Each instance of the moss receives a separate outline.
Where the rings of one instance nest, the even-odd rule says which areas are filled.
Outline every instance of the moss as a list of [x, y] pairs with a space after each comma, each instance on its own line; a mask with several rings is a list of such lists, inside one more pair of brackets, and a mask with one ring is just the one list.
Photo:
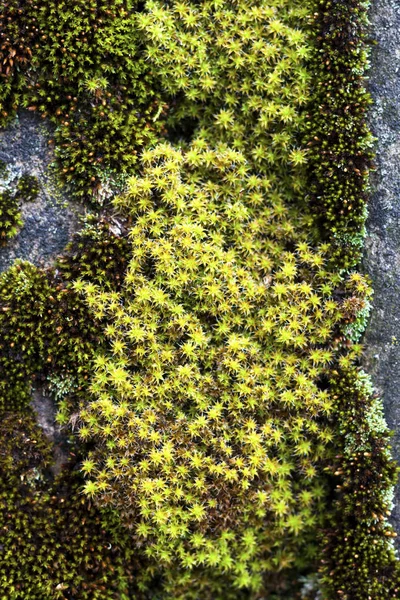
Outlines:
[[318, 75], [314, 81], [307, 122], [310, 174], [311, 205], [317, 210], [320, 232], [331, 239], [336, 250], [335, 255], [336, 268], [350, 268], [358, 264], [361, 257], [360, 233], [364, 234], [368, 193], [368, 179], [373, 157], [373, 139], [365, 116], [372, 101], [365, 85], [366, 71], [368, 64], [368, 23], [367, 16], [368, 2], [357, 0], [317, 0], [311, 26], [316, 34], [313, 58], [313, 69]]
[[[6, 244], [8, 240], [14, 237], [23, 223], [22, 215], [20, 207], [21, 200], [32, 201], [36, 199], [39, 190], [38, 181], [36, 177], [26, 174], [17, 180], [15, 190], [10, 183], [0, 192], [0, 246]], [[6, 163], [3, 163], [4, 167], [0, 164], [0, 168], [3, 168], [3, 176], [7, 176], [7, 168]]]
[[25, 18], [25, 11], [22, 4], [19, 0], [6, 0], [0, 8], [0, 76], [1, 80], [0, 93], [0, 113], [2, 123], [7, 122], [16, 110], [20, 99], [19, 95], [24, 88], [26, 70], [30, 63], [32, 52], [32, 45], [35, 38], [35, 29], [32, 22], [27, 22]]
[[345, 600], [371, 598], [381, 600], [398, 597], [400, 589], [400, 575], [398, 561], [392, 540], [396, 535], [386, 519], [391, 510], [391, 489], [397, 477], [397, 470], [389, 452], [389, 433], [382, 419], [381, 405], [371, 392], [370, 383], [352, 366], [332, 374], [332, 384], [335, 395], [339, 452], [332, 463], [331, 470], [335, 480], [334, 516], [326, 533], [324, 558], [322, 571], [325, 594], [329, 598], [341, 597]]
[[0, 246], [6, 244], [8, 240], [15, 236], [19, 228], [22, 224], [21, 212], [20, 211], [18, 201], [15, 195], [8, 188], [3, 191], [0, 191]]
[[93, 215], [87, 218], [83, 230], [79, 232], [65, 249], [65, 254], [59, 258], [57, 265], [65, 281], [72, 281], [78, 278], [104, 285], [112, 289], [119, 289], [123, 281], [123, 277], [130, 257], [130, 246], [127, 238], [125, 221], [105, 216], [100, 218]]
[[94, 346], [99, 343], [101, 333], [98, 326], [76, 294], [51, 270], [41, 270], [26, 262], [18, 262], [0, 277], [0, 409], [13, 407], [20, 408], [30, 402], [30, 388], [36, 376], [45, 377], [47, 373], [54, 375], [61, 371], [64, 377], [72, 376], [79, 391], [83, 387], [87, 378]]
[[6, 177], [8, 171], [7, 167], [7, 163], [4, 161], [0, 159], [0, 178], [2, 178]]
[[61, 176], [77, 195], [98, 194], [101, 186], [101, 170], [106, 167], [117, 172], [131, 171], [135, 164], [137, 151], [143, 146], [154, 142], [164, 129], [162, 114], [165, 106], [160, 93], [160, 89], [143, 57], [135, 23], [137, 2], [129, 0], [100, 0], [89, 3], [83, 0], [56, 2], [45, 0], [21, 2], [10, 0], [1, 9], [2, 36], [7, 40], [2, 49], [1, 71], [3, 86], [0, 98], [0, 108], [6, 121], [17, 107], [22, 105], [51, 119], [56, 126], [54, 141]]
[[41, 600], [45, 598], [63, 598], [78, 597], [84, 600], [117, 599], [126, 598], [136, 565], [131, 552], [124, 547], [124, 534], [120, 531], [117, 538], [112, 531], [115, 527], [112, 516], [103, 516], [87, 503], [80, 494], [79, 477], [72, 472], [73, 460], [64, 474], [50, 484], [46, 478], [46, 467], [51, 463], [51, 448], [33, 418], [23, 413], [5, 413], [0, 424], [0, 463], [2, 467], [0, 482], [0, 521], [1, 541], [0, 564], [0, 597], [5, 600]]
[[[399, 571], [387, 518], [395, 473], [380, 404], [357, 365], [362, 348], [356, 341], [366, 321], [371, 293], [368, 282], [355, 271], [364, 232], [372, 140], [364, 117], [370, 102], [364, 83], [367, 60], [365, 3], [356, 0], [276, 1], [131, 2], [127, 0], [61, 2], [9, 0], [2, 8], [1, 97], [4, 122], [20, 104], [55, 122], [54, 142], [61, 177], [81, 196], [91, 195], [104, 205], [104, 214], [89, 218], [54, 269], [42, 270], [21, 262], [0, 277], [0, 407], [4, 420], [2, 506], [12, 567], [0, 563], [0, 574], [14, 598], [44, 597], [188, 599], [292, 599], [309, 595], [321, 584], [324, 598], [360, 600], [399, 597]], [[84, 483], [72, 458], [68, 472], [52, 483], [45, 474], [50, 455], [29, 417], [30, 387], [34, 379], [44, 382], [57, 398], [59, 423], [79, 430], [77, 449]], [[17, 198], [33, 195], [34, 180], [17, 184]], [[132, 555], [147, 556], [133, 580]], [[105, 539], [118, 549], [111, 558], [103, 545]], [[108, 203], [122, 181], [127, 189]], [[170, 127], [172, 144], [161, 142]], [[125, 536], [115, 513], [130, 531]]]
[[24, 201], [34, 201], [37, 199], [39, 191], [39, 183], [37, 177], [27, 174], [23, 174], [19, 179], [16, 187], [17, 191], [17, 197]]
[[[375, 396], [370, 382], [357, 368], [361, 347], [357, 343], [366, 325], [370, 306], [371, 289], [359, 274], [352, 273], [343, 289], [345, 321], [342, 328], [343, 342], [349, 349], [332, 369], [330, 379], [336, 425], [337, 453], [331, 467], [336, 487], [333, 511], [328, 513], [324, 558], [321, 564], [324, 597], [363, 600], [367, 598], [381, 599], [398, 597], [400, 589], [400, 571], [392, 540], [395, 534], [387, 519], [390, 513], [392, 487], [397, 478], [396, 468], [390, 456], [389, 434], [382, 418], [382, 401]], [[319, 0], [312, 20], [317, 34], [313, 61], [319, 75], [314, 90], [308, 124], [310, 153], [310, 175], [311, 201], [319, 213], [318, 219], [321, 235], [332, 239], [333, 259], [332, 269], [354, 268], [360, 261], [368, 196], [368, 178], [373, 156], [373, 141], [365, 116], [372, 101], [365, 88], [365, 72], [368, 65], [368, 2]], [[361, 292], [362, 300], [356, 298]]]
[[[329, 339], [342, 317], [341, 306], [333, 300], [330, 285], [320, 294], [320, 282], [330, 280], [324, 268], [324, 247], [319, 253], [300, 243], [293, 253], [285, 249], [286, 244], [294, 244], [296, 232], [287, 228], [287, 217], [274, 198], [259, 211], [265, 180], [248, 173], [243, 154], [223, 147], [218, 151], [199, 144], [185, 154], [167, 145], [146, 153], [143, 177], [129, 181], [129, 192], [118, 200], [118, 208], [131, 214], [131, 259], [120, 294], [78, 280], [74, 289], [84, 291], [91, 309], [108, 315], [111, 324], [106, 328], [110, 352], [97, 355], [91, 386], [94, 399], [81, 413], [80, 436], [97, 444], [82, 467], [89, 477], [84, 491], [103, 505], [115, 506], [127, 523], [134, 524], [135, 535], [146, 544], [146, 553], [165, 568], [167, 580], [173, 570], [175, 586], [182, 586], [182, 597], [218, 597], [222, 578], [227, 590], [245, 590], [251, 595], [274, 592], [274, 570], [311, 564], [316, 550], [309, 541], [322, 509], [325, 488], [318, 477], [333, 431], [317, 424], [330, 410], [330, 397], [316, 386], [332, 358]], [[323, 338], [326, 347], [316, 347]]]

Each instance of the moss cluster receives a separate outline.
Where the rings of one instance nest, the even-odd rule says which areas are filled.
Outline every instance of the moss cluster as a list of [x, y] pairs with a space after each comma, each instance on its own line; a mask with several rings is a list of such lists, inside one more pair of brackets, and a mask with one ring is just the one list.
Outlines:
[[22, 224], [22, 219], [17, 196], [9, 189], [6, 189], [0, 192], [0, 246], [5, 245], [9, 239], [15, 236], [19, 228]]
[[19, 178], [16, 188], [17, 190], [17, 195], [21, 200], [34, 202], [37, 198], [39, 193], [39, 183], [37, 177], [26, 173]]
[[0, 159], [0, 178], [4, 178], [7, 174], [8, 171], [7, 164], [6, 162]]
[[104, 285], [109, 289], [118, 290], [122, 283], [125, 270], [131, 256], [130, 245], [126, 235], [126, 226], [124, 220], [122, 222], [113, 217], [105, 215], [99, 218], [92, 215], [87, 217], [85, 226], [74, 238], [65, 250], [65, 254], [58, 259], [57, 265], [64, 280], [70, 281], [81, 279]]
[[26, 262], [18, 262], [0, 277], [0, 409], [21, 408], [29, 403], [31, 385], [37, 375], [45, 377], [47, 373], [53, 376], [62, 373], [64, 378], [72, 378], [78, 390], [87, 379], [94, 347], [99, 344], [100, 330], [85, 306], [76, 295], [52, 270], [43, 271]]
[[338, 452], [330, 467], [335, 483], [334, 516], [326, 533], [325, 548], [322, 569], [325, 589], [327, 598], [388, 600], [400, 596], [400, 578], [398, 560], [392, 540], [396, 535], [386, 519], [392, 508], [392, 487], [396, 477], [396, 469], [388, 448], [389, 433], [383, 417], [381, 403], [374, 395], [370, 381], [365, 374], [351, 366], [338, 371], [333, 371], [331, 383], [337, 418]]
[[[21, 202], [26, 201], [33, 201], [37, 198], [39, 191], [39, 185], [37, 177], [27, 174], [23, 174], [17, 181], [16, 185], [7, 184], [0, 193], [0, 246], [5, 245], [7, 241], [16, 235], [23, 222], [21, 211]], [[8, 175], [7, 165], [4, 161], [0, 161], [0, 178], [6, 179]]]
[[[5, 528], [9, 567], [0, 552], [0, 573], [9, 598], [48, 598], [187, 600], [292, 600], [312, 597], [300, 581], [316, 582], [325, 600], [381, 600], [399, 597], [400, 576], [387, 517], [395, 474], [379, 402], [357, 364], [362, 349], [357, 340], [372, 296], [367, 280], [355, 271], [363, 232], [372, 141], [364, 117], [370, 101], [362, 83], [366, 66], [366, 3], [355, 0], [263, 0], [97, 1], [8, 0], [1, 10], [2, 42], [0, 46], [3, 119], [23, 104], [55, 122], [54, 142], [63, 179], [79, 194], [112, 195], [116, 180], [127, 184], [101, 215], [91, 216], [53, 269], [44, 270], [19, 262], [0, 277], [0, 464], [6, 473], [1, 482], [0, 526]], [[58, 422], [80, 433], [69, 435], [77, 456], [54, 482], [49, 476], [50, 448], [30, 416], [30, 389], [34, 379], [49, 387], [58, 403]], [[37, 183], [26, 176], [17, 186], [17, 197], [33, 200]], [[79, 462], [85, 482], [73, 471]]]
[[[284, 247], [295, 242], [295, 233], [287, 228], [287, 215], [273, 195], [268, 205], [265, 200], [265, 178], [252, 175], [242, 153], [222, 147], [218, 152], [195, 144], [186, 155], [166, 144], [146, 153], [143, 178], [129, 180], [129, 192], [117, 204], [132, 215], [130, 233], [132, 255], [120, 294], [80, 280], [73, 285], [76, 291], [83, 290], [93, 314], [107, 315], [106, 333], [111, 353], [97, 356], [90, 390], [96, 397], [82, 413], [81, 438], [94, 440], [97, 446], [82, 466], [90, 477], [84, 490], [101, 504], [114, 506], [134, 528], [134, 534], [147, 545], [147, 554], [168, 569], [169, 565], [181, 567], [173, 582], [185, 581], [187, 586], [182, 596], [218, 597], [212, 581], [224, 575], [226, 588], [272, 591], [265, 580], [269, 573], [295, 564], [301, 566], [312, 558], [313, 549], [299, 550], [319, 519], [324, 491], [317, 474], [333, 432], [318, 421], [331, 410], [329, 396], [316, 385], [332, 358], [329, 341], [341, 316], [340, 304], [331, 297], [335, 278], [324, 270], [324, 248], [314, 252], [304, 243], [290, 252]], [[208, 576], [199, 580], [196, 567], [203, 567]]]
[[[329, 514], [324, 542], [325, 548], [321, 568], [324, 594], [328, 598], [339, 598], [355, 600], [397, 598], [400, 593], [400, 569], [392, 538], [396, 536], [387, 520], [392, 508], [392, 493], [398, 474], [390, 454], [389, 433], [384, 421], [381, 401], [375, 395], [370, 381], [357, 366], [361, 347], [357, 345], [368, 315], [371, 290], [354, 273], [344, 291], [351, 324], [345, 324], [342, 334], [351, 350], [350, 355], [341, 358], [330, 372], [330, 387], [334, 406], [337, 452], [330, 468], [335, 486], [333, 512]], [[366, 121], [366, 115], [371, 99], [365, 88], [365, 72], [368, 66], [368, 2], [349, 0], [345, 2], [318, 0], [312, 23], [317, 33], [313, 61], [318, 72], [308, 118], [311, 204], [320, 211], [318, 219], [321, 236], [332, 240], [332, 268], [339, 270], [357, 266], [360, 260], [368, 201], [368, 178], [373, 156], [373, 140]], [[356, 298], [361, 292], [360, 286], [364, 288], [364, 302], [360, 305]]]
[[371, 99], [365, 87], [366, 70], [368, 65], [368, 23], [367, 16], [368, 2], [357, 0], [336, 1], [332, 0], [318, 0], [312, 21], [316, 36], [313, 54], [313, 66], [318, 75], [315, 80], [306, 124], [310, 173], [311, 206], [318, 212], [318, 220], [321, 233], [330, 239], [336, 247], [335, 258], [336, 269], [342, 266], [348, 269], [357, 265], [360, 261], [367, 208], [368, 179], [373, 157], [373, 139], [366, 120], [366, 113], [371, 103]]
[[102, 600], [127, 598], [134, 567], [130, 551], [123, 547], [124, 535], [120, 530], [117, 538], [111, 515], [108, 525], [106, 519], [81, 496], [79, 477], [70, 471], [49, 484], [46, 468], [52, 463], [51, 447], [32, 416], [22, 413], [4, 413], [0, 425], [0, 523], [1, 541], [0, 564], [0, 597], [4, 600], [32, 600], [78, 598], [85, 600]]
[[71, 184], [75, 194], [99, 193], [101, 186], [101, 170], [107, 167], [119, 173], [131, 170], [137, 160], [137, 152], [144, 145], [154, 142], [163, 131], [163, 111], [167, 108], [160, 95], [160, 89], [142, 55], [140, 40], [135, 22], [137, 3], [133, 0], [66, 0], [61, 2], [49, 0], [8, 0], [0, 10], [0, 26], [3, 45], [0, 54], [0, 67], [3, 83], [0, 95], [0, 112], [5, 123], [20, 105], [50, 118], [56, 125], [54, 140], [62, 179]]

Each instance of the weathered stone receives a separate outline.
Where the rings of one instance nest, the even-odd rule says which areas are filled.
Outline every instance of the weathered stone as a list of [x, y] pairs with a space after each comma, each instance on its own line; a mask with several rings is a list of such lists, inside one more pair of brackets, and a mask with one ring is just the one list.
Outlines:
[[53, 445], [53, 463], [50, 470], [54, 476], [58, 475], [62, 468], [68, 461], [69, 457], [68, 446], [68, 437], [57, 422], [56, 417], [57, 410], [55, 400], [50, 396], [41, 388], [36, 388], [32, 390], [32, 406], [37, 417], [37, 421], [43, 432]]
[[[400, 463], [400, 0], [374, 0], [370, 11], [371, 25], [371, 34], [377, 43], [372, 50], [369, 86], [374, 102], [370, 117], [371, 127], [377, 139], [376, 171], [372, 177], [372, 197], [370, 202], [364, 262], [364, 269], [371, 277], [375, 292], [371, 319], [364, 338], [365, 347], [364, 366], [372, 376], [374, 385], [383, 399], [388, 426], [394, 431], [392, 449], [394, 458]], [[395, 504], [392, 517], [396, 530], [400, 535], [400, 485], [396, 488]]]
[[62, 251], [73, 234], [79, 227], [79, 215], [82, 211], [82, 207], [70, 201], [64, 190], [58, 187], [49, 167], [54, 157], [48, 143], [50, 137], [50, 129], [40, 118], [26, 111], [20, 111], [17, 120], [0, 133], [0, 159], [7, 164], [8, 174], [5, 180], [0, 181], [0, 187], [15, 187], [18, 180], [23, 174], [35, 176], [39, 183], [39, 194], [34, 202], [21, 202], [23, 225], [17, 235], [8, 242], [6, 246], [0, 248], [0, 272], [5, 270], [18, 258], [28, 260], [34, 264], [46, 266], [50, 264], [56, 255]]
[[[61, 253], [72, 236], [80, 227], [79, 217], [83, 210], [82, 206], [70, 200], [63, 189], [57, 186], [56, 180], [51, 171], [51, 163], [54, 157], [48, 142], [51, 132], [50, 127], [42, 122], [40, 118], [22, 110], [15, 121], [0, 133], [0, 160], [7, 164], [7, 173], [0, 181], [0, 190], [8, 188], [14, 191], [21, 176], [27, 174], [36, 177], [40, 188], [37, 198], [33, 201], [21, 202], [23, 224], [16, 236], [9, 241], [6, 246], [0, 247], [0, 272], [4, 271], [18, 258], [27, 260], [39, 266], [47, 266]], [[50, 470], [53, 476], [57, 475], [69, 459], [68, 439], [56, 421], [56, 401], [40, 389], [32, 389], [32, 406], [37, 416], [38, 423], [53, 445], [54, 462]]]

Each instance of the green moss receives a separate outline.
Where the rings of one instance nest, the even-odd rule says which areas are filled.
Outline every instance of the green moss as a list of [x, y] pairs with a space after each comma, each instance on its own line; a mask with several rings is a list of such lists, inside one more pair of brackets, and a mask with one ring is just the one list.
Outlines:
[[74, 238], [65, 250], [65, 254], [59, 258], [57, 265], [61, 272], [64, 279], [70, 281], [78, 278], [104, 285], [113, 289], [119, 289], [122, 283], [124, 274], [130, 257], [130, 246], [127, 238], [126, 227], [123, 221], [105, 216], [99, 219], [93, 216], [86, 218], [85, 227]]
[[397, 469], [390, 455], [388, 444], [389, 433], [383, 421], [381, 405], [371, 391], [371, 383], [352, 366], [333, 373], [331, 383], [335, 395], [339, 452], [332, 463], [331, 470], [336, 484], [333, 508], [335, 512], [326, 534], [323, 570], [323, 581], [326, 598], [334, 598], [340, 596], [343, 600], [371, 598], [382, 600], [399, 597], [400, 578], [398, 561], [392, 540], [396, 535], [386, 519], [391, 510], [391, 491], [397, 476]]
[[[145, 153], [143, 178], [129, 180], [129, 192], [117, 200], [117, 207], [131, 215], [131, 258], [120, 294], [81, 280], [75, 282], [75, 291], [83, 291], [92, 310], [108, 315], [107, 337], [110, 352], [97, 355], [91, 389], [95, 399], [81, 412], [81, 439], [94, 441], [96, 446], [82, 466], [89, 478], [84, 491], [100, 504], [114, 506], [146, 547], [146, 554], [164, 568], [168, 593], [186, 597], [222, 598], [222, 580], [226, 590], [241, 590], [251, 597], [276, 591], [275, 570], [296, 566], [300, 570], [312, 564], [316, 549], [310, 541], [323, 513], [324, 486], [319, 477], [334, 432], [319, 422], [331, 409], [330, 397], [316, 385], [332, 359], [329, 340], [343, 316], [340, 305], [333, 300], [329, 274], [324, 269], [326, 247], [314, 252], [304, 243], [289, 252], [285, 245], [295, 244], [296, 231], [288, 227], [287, 215], [273, 196], [268, 206], [263, 200], [265, 178], [252, 175], [243, 155], [222, 145], [218, 151], [196, 142], [186, 154], [166, 145]], [[324, 339], [325, 348], [316, 346]]]
[[[362, 348], [356, 342], [365, 325], [371, 293], [367, 280], [352, 270], [359, 259], [364, 231], [372, 139], [364, 117], [371, 100], [365, 90], [367, 4], [356, 0], [273, 0], [134, 2], [129, 0], [60, 2], [10, 0], [1, 8], [0, 24], [6, 37], [0, 48], [3, 122], [21, 104], [50, 118], [56, 127], [53, 139], [61, 176], [80, 195], [92, 194], [105, 208], [103, 216], [90, 217], [54, 269], [42, 270], [20, 262], [0, 278], [0, 408], [4, 417], [2, 509], [13, 527], [5, 532], [12, 568], [0, 562], [0, 573], [13, 598], [65, 597], [62, 592], [82, 598], [221, 599], [295, 600], [315, 594], [305, 588], [322, 586], [324, 599], [360, 600], [399, 597], [399, 571], [387, 518], [395, 475], [380, 403], [357, 365]], [[50, 453], [26, 417], [33, 380], [44, 382], [58, 401], [58, 423], [78, 429], [86, 483], [68, 473], [53, 483], [45, 478]], [[130, 533], [128, 539], [114, 517], [103, 523], [99, 511], [118, 513]], [[132, 583], [132, 554], [147, 557]], [[35, 181], [18, 183], [18, 197], [31, 196]], [[39, 445], [22, 456], [12, 447], [24, 448], [28, 437]], [[108, 538], [119, 549], [112, 559], [101, 544]], [[109, 204], [109, 199], [123, 180], [127, 188]], [[5, 412], [25, 409], [21, 423]], [[162, 142], [169, 128], [174, 145]], [[52, 569], [56, 555], [60, 576]]]
[[145, 145], [153, 143], [164, 129], [162, 116], [165, 106], [160, 94], [160, 89], [143, 57], [136, 25], [136, 2], [129, 0], [101, 0], [90, 2], [82, 0], [55, 2], [47, 0], [20, 2], [13, 0], [1, 8], [0, 21], [4, 36], [8, 40], [0, 53], [3, 82], [0, 103], [5, 122], [17, 107], [22, 105], [51, 119], [56, 126], [54, 140], [60, 175], [77, 195], [85, 195], [89, 192], [96, 197], [101, 190], [101, 169], [108, 168], [117, 172], [131, 171], [137, 160], [137, 151]]
[[51, 463], [52, 453], [50, 445], [32, 417], [25, 414], [5, 413], [0, 422], [0, 462], [2, 469], [0, 479], [0, 521], [1, 541], [0, 564], [0, 598], [7, 600], [37, 600], [76, 597], [85, 600], [126, 599], [136, 565], [131, 553], [127, 548], [123, 532], [111, 533], [119, 529], [113, 523], [114, 517], [102, 515], [85, 501], [80, 494], [79, 476], [72, 473], [73, 462], [52, 484], [47, 479], [46, 468]]
[[90, 367], [90, 359], [93, 353], [93, 347], [100, 343], [100, 335], [99, 326], [76, 295], [52, 270], [44, 271], [26, 262], [18, 262], [0, 277], [0, 409], [13, 407], [20, 408], [30, 402], [30, 389], [35, 376], [46, 377], [47, 373], [54, 375], [61, 371], [64, 377], [73, 377], [79, 392], [84, 386]]
[[8, 170], [7, 167], [7, 163], [4, 161], [0, 159], [0, 178], [4, 178], [7, 174]]
[[30, 63], [32, 52], [32, 47], [36, 34], [33, 22], [28, 22], [25, 18], [25, 7], [27, 3], [23, 5], [17, 0], [10, 0], [3, 2], [0, 8], [0, 35], [1, 39], [0, 50], [0, 114], [2, 123], [6, 123], [14, 113], [21, 99], [20, 95], [26, 84], [25, 76], [26, 70]]
[[372, 101], [365, 85], [366, 71], [368, 64], [368, 29], [367, 10], [370, 3], [358, 0], [339, 2], [328, 0], [318, 0], [312, 20], [316, 34], [313, 58], [313, 68], [318, 75], [315, 79], [309, 109], [307, 126], [309, 151], [311, 204], [317, 212], [321, 233], [331, 239], [336, 250], [335, 255], [336, 267], [353, 267], [359, 263], [361, 255], [360, 234], [364, 234], [364, 226], [366, 218], [367, 186], [373, 155], [373, 138], [366, 119], [366, 113]]
[[22, 224], [22, 219], [17, 198], [10, 190], [6, 189], [4, 191], [0, 191], [0, 246], [5, 245], [9, 239], [15, 236], [19, 228]]
[[[36, 199], [39, 190], [38, 181], [36, 177], [24, 174], [17, 182], [15, 190], [9, 183], [0, 193], [0, 246], [6, 244], [8, 240], [14, 237], [23, 223], [20, 207], [21, 200], [32, 201]], [[7, 176], [7, 168], [6, 163], [0, 164], [1, 171], [0, 176]]]
[[36, 201], [39, 191], [39, 183], [37, 177], [27, 174], [23, 174], [19, 179], [16, 187], [17, 191], [17, 196], [23, 201]]

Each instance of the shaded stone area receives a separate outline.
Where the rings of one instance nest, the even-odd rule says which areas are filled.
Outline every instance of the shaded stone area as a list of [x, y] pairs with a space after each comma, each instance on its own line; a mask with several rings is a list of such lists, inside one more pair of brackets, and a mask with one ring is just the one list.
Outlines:
[[79, 227], [79, 216], [83, 208], [69, 200], [64, 191], [57, 186], [49, 168], [53, 156], [49, 146], [50, 130], [39, 117], [26, 111], [20, 111], [17, 119], [4, 130], [0, 132], [0, 159], [7, 164], [8, 175], [0, 183], [1, 187], [13, 188], [22, 175], [26, 174], [36, 177], [39, 183], [39, 193], [35, 202], [21, 202], [23, 224], [16, 236], [9, 241], [5, 247], [0, 247], [0, 272], [6, 270], [17, 258], [27, 260], [39, 266], [48, 266], [56, 255], [62, 251], [73, 234]]
[[[392, 443], [393, 455], [400, 465], [400, 0], [373, 0], [370, 14], [371, 22], [371, 35], [378, 43], [372, 50], [369, 88], [375, 103], [370, 117], [373, 133], [378, 138], [376, 163], [377, 169], [372, 178], [372, 196], [369, 208], [368, 231], [365, 249], [364, 270], [371, 276], [375, 293], [370, 322], [364, 338], [365, 348], [364, 364], [384, 402], [386, 418], [389, 426], [394, 432]], [[396, 490], [395, 506], [392, 517], [396, 530], [400, 535], [400, 484]]]
[[54, 462], [50, 469], [53, 476], [57, 476], [60, 472], [63, 466], [67, 463], [69, 458], [68, 443], [68, 439], [60, 426], [56, 423], [56, 416], [57, 410], [55, 400], [45, 393], [42, 388], [35, 388], [32, 392], [32, 407], [36, 414], [38, 423], [46, 437], [53, 443], [53, 456]]

